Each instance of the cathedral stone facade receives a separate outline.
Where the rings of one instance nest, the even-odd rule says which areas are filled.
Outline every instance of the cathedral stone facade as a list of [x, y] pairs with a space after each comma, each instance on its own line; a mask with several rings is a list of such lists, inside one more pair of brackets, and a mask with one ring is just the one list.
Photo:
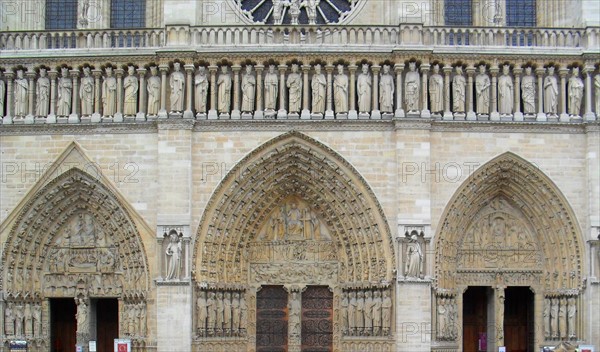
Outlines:
[[112, 351], [116, 338], [134, 351], [197, 352], [227, 351], [446, 352], [471, 351], [534, 351], [566, 341], [592, 351], [600, 349], [600, 6], [590, 1], [352, 0], [197, 0], [71, 0], [0, 1], [0, 167], [0, 352], [26, 343], [29, 351]]

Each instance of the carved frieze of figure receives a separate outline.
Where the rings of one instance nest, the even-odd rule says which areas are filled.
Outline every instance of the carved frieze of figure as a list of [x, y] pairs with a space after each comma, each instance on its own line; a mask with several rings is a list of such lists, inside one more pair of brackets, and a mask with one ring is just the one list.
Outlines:
[[476, 113], [485, 115], [489, 114], [490, 108], [490, 90], [491, 84], [490, 79], [486, 72], [486, 65], [479, 65], [479, 73], [476, 77], [475, 81], [477, 101], [476, 104]]
[[443, 340], [447, 338], [446, 329], [447, 331], [447, 326], [448, 312], [446, 304], [446, 299], [443, 297], [438, 297], [437, 302], [438, 302], [437, 309], [437, 336], [439, 340]]
[[325, 112], [326, 90], [326, 76], [322, 73], [320, 64], [316, 64], [314, 68], [315, 72], [312, 77], [311, 85], [312, 93], [312, 114], [322, 114]]
[[232, 80], [231, 75], [228, 71], [228, 67], [225, 65], [223, 65], [217, 81], [218, 103], [218, 112], [222, 114], [228, 114], [230, 110], [231, 96]]
[[364, 333], [364, 324], [365, 314], [364, 316], [365, 306], [364, 295], [363, 291], [358, 291], [356, 295], [356, 299], [357, 303], [356, 308], [355, 325], [357, 330], [357, 334], [359, 335], [363, 335]]
[[338, 74], [334, 76], [334, 82], [333, 80], [334, 90], [334, 105], [336, 113], [344, 113], [348, 112], [348, 88], [349, 84], [348, 77], [344, 72], [344, 66], [340, 64], [337, 66]]
[[544, 300], [543, 315], [543, 320], [544, 336], [546, 339], [550, 339], [551, 337], [550, 315], [551, 307], [551, 303], [549, 298], [545, 298]]
[[88, 315], [89, 317], [88, 306], [84, 299], [78, 299], [77, 306], [76, 320], [77, 322], [77, 333], [85, 334], [85, 333], [89, 332], [89, 328]]
[[369, 65], [363, 63], [362, 68], [362, 72], [358, 75], [357, 82], [358, 108], [360, 113], [370, 113], [371, 109], [371, 100], [372, 82], [372, 78], [369, 72]]
[[246, 65], [245, 72], [242, 76], [241, 84], [242, 94], [242, 98], [241, 111], [247, 113], [254, 111], [255, 100], [256, 92], [256, 79], [253, 73], [253, 65]]
[[558, 317], [559, 325], [559, 337], [562, 339], [566, 339], [568, 335], [567, 334], [567, 301], [564, 297], [559, 299], [559, 305]]
[[15, 320], [16, 320], [13, 303], [7, 303], [4, 312], [4, 331], [6, 336], [13, 336], [15, 333]]
[[348, 293], [344, 291], [341, 295], [340, 307], [340, 311], [342, 330], [342, 334], [344, 335], [348, 335], [349, 327], [348, 316], [349, 304]]
[[407, 247], [406, 256], [407, 259], [405, 267], [405, 276], [407, 277], [420, 278], [421, 274], [421, 270], [423, 259], [423, 255], [422, 251], [421, 246], [416, 235], [411, 235], [410, 242]]
[[216, 328], [217, 318], [217, 300], [214, 292], [209, 292], [208, 297], [206, 301], [207, 317], [207, 330], [210, 334], [214, 334]]
[[466, 89], [466, 80], [463, 74], [462, 66], [459, 65], [455, 67], [455, 74], [453, 78], [452, 84], [453, 96], [453, 112], [458, 113], [465, 113]]
[[573, 339], [577, 337], [576, 328], [577, 307], [576, 300], [574, 297], [570, 297], [569, 299], [568, 297], [567, 321], [568, 325], [568, 337], [569, 339]]
[[17, 304], [14, 306], [15, 318], [15, 336], [19, 337], [23, 337], [24, 335], [23, 322], [24, 316], [24, 312], [23, 305], [21, 304]]
[[579, 67], [573, 67], [571, 76], [568, 82], [569, 114], [573, 116], [579, 116], [580, 114], [581, 104], [583, 97], [584, 84], [582, 80], [579, 76]]
[[158, 75], [158, 70], [156, 66], [150, 66], [150, 76], [147, 81], [148, 103], [147, 111], [148, 115], [153, 116], [157, 115], [159, 110], [160, 105], [161, 93], [161, 79]]
[[217, 333], [219, 334], [223, 331], [224, 323], [223, 321], [224, 317], [224, 307], [223, 296], [223, 292], [219, 291], [218, 293], [217, 291], [216, 302], [216, 319], [215, 324]]
[[33, 322], [34, 336], [36, 337], [40, 337], [43, 335], [42, 331], [43, 327], [42, 322], [42, 309], [40, 304], [39, 303], [34, 305], [33, 310]]
[[408, 111], [419, 111], [420, 109], [419, 105], [420, 101], [420, 76], [416, 69], [416, 62], [409, 62], [409, 71], [405, 74], [404, 91], [405, 96], [404, 98], [406, 106]]
[[300, 321], [301, 309], [301, 303], [300, 298], [297, 291], [293, 291], [290, 299], [289, 306], [289, 313], [290, 331], [291, 335], [300, 335], [300, 327], [301, 319]]
[[92, 115], [94, 108], [94, 96], [95, 92], [94, 79], [90, 74], [90, 67], [83, 67], [83, 76], [81, 79], [80, 86], [79, 95], [81, 102], [81, 116], [88, 116]]
[[26, 303], [24, 306], [24, 328], [25, 336], [33, 336], [33, 313], [31, 305], [31, 303]]
[[[0, 81], [0, 117], [3, 117], [4, 115], [4, 104], [6, 91], [6, 87], [4, 82], [1, 78]], [[2, 73], [0, 70], [0, 74]]]
[[243, 333], [246, 329], [247, 319], [248, 310], [246, 302], [245, 296], [242, 292], [240, 295], [240, 329]]
[[504, 115], [508, 115], [512, 114], [514, 105], [513, 101], [514, 97], [514, 87], [512, 79], [510, 75], [510, 65], [504, 65], [502, 69], [502, 74], [498, 80], [498, 87], [499, 113]]
[[548, 68], [548, 74], [544, 80], [544, 112], [548, 114], [557, 115], [558, 95], [559, 93], [558, 88], [558, 84], [556, 76], [554, 74], [555, 69], [553, 65]]
[[348, 312], [349, 330], [351, 335], [355, 335], [356, 333], [356, 326], [357, 328], [356, 322], [357, 320], [356, 315], [358, 303], [356, 297], [356, 293], [352, 291], [350, 292], [349, 293], [349, 307]]
[[179, 112], [183, 111], [184, 100], [185, 82], [185, 78], [183, 72], [181, 72], [181, 64], [178, 62], [174, 62], [173, 67], [173, 71], [170, 76], [170, 82], [169, 80], [171, 90], [170, 97], [171, 112]]
[[223, 327], [224, 331], [228, 334], [230, 334], [232, 327], [231, 325], [232, 321], [232, 314], [231, 297], [231, 293], [229, 292], [225, 292], [223, 298], [224, 317], [223, 322]]
[[503, 289], [498, 292], [498, 300], [496, 304], [496, 321], [498, 324], [496, 331], [496, 341], [500, 341], [504, 339], [504, 327], [505, 305], [505, 293]]
[[264, 78], [264, 95], [265, 111], [269, 111], [271, 112], [276, 110], [276, 106], [278, 93], [278, 78], [277, 74], [275, 70], [275, 65], [269, 65], [268, 70]]
[[207, 109], [207, 95], [209, 87], [209, 82], [208, 77], [206, 73], [206, 68], [203, 66], [199, 66], [194, 79], [195, 91], [194, 90], [195, 96], [195, 107], [196, 113], [201, 114], [206, 113]]
[[298, 207], [297, 202], [292, 202], [290, 205], [290, 209], [288, 210], [286, 215], [287, 231], [287, 235], [286, 239], [304, 239], [304, 224], [302, 215], [302, 211]]
[[536, 110], [535, 106], [536, 92], [536, 83], [534, 75], [532, 73], [532, 66], [525, 67], [525, 74], [521, 80], [521, 90], [523, 105], [523, 113], [530, 115], [535, 114]]
[[[48, 115], [49, 111], [50, 82], [49, 78], [47, 76], [47, 72], [46, 68], [42, 67], [39, 71], [39, 76], [37, 80], [36, 87], [36, 94], [37, 98], [36, 105], [36, 111], [35, 115], [44, 117]], [[0, 115], [2, 115], [2, 109], [0, 109]]]
[[139, 310], [139, 335], [141, 336], [145, 336], [146, 334], [146, 326], [147, 322], [146, 321], [147, 313], [146, 309], [145, 304], [140, 302], [139, 304], [138, 302]]
[[232, 330], [235, 334], [239, 333], [240, 323], [240, 303], [239, 296], [240, 296], [239, 292], [234, 292], [232, 296], [231, 307], [232, 311], [231, 316], [232, 314]]
[[117, 81], [113, 74], [113, 69], [110, 65], [105, 68], [105, 75], [102, 87], [103, 115], [104, 116], [113, 116], [116, 112], [116, 101]]
[[371, 335], [373, 332], [373, 307], [374, 303], [371, 291], [367, 290], [364, 295], [364, 333], [367, 335]]
[[390, 72], [390, 65], [383, 65], [383, 71], [380, 78], [380, 94], [379, 98], [380, 106], [380, 111], [383, 113], [392, 113], [394, 110], [393, 103], [394, 105], [394, 79]]
[[[600, 118], [600, 74], [598, 74], [594, 77], [595, 97], [595, 110], [596, 116]], [[0, 115], [2, 110], [0, 108]], [[0, 96], [0, 100], [2, 99]], [[0, 85], [2, 84], [1, 82]], [[0, 91], [1, 93], [1, 88]]]
[[298, 113], [301, 111], [302, 95], [302, 78], [298, 71], [298, 64], [292, 64], [291, 68], [291, 72], [288, 76], [287, 80], [288, 94], [289, 103], [288, 110], [289, 113]]
[[69, 76], [69, 70], [64, 66], [61, 70], [61, 76], [58, 80], [57, 87], [57, 108], [56, 112], [57, 116], [69, 116], [71, 109], [71, 105], [73, 84], [71, 79]]
[[181, 265], [181, 258], [182, 248], [181, 241], [177, 233], [174, 231], [169, 234], [169, 243], [167, 246], [166, 251], [167, 271], [166, 278], [167, 280], [176, 279], [180, 279]]
[[382, 330], [381, 318], [382, 308], [382, 299], [381, 294], [379, 290], [375, 290], [373, 293], [373, 298], [372, 315], [373, 323], [372, 323], [374, 331], [374, 335], [379, 336]]
[[429, 79], [429, 89], [430, 109], [432, 113], [439, 113], [444, 111], [444, 81], [443, 77], [439, 73], [439, 65], [437, 64], [433, 66], [433, 71]]
[[200, 291], [198, 297], [196, 301], [197, 317], [197, 325], [199, 330], [199, 334], [203, 337], [206, 332], [207, 322], [207, 304], [206, 291]]
[[550, 321], [552, 336], [552, 338], [558, 338], [559, 336], [558, 324], [559, 314], [559, 301], [556, 297], [551, 299]]
[[389, 290], [383, 290], [382, 309], [382, 320], [383, 334], [388, 335], [390, 331], [391, 321], [392, 305], [392, 301], [390, 297]]
[[135, 74], [135, 66], [128, 66], [128, 73], [123, 82], [124, 92], [124, 103], [123, 114], [127, 116], [132, 116], [136, 115], [137, 111], [137, 105], [139, 86], [138, 79]]
[[21, 69], [19, 69], [13, 83], [14, 87], [15, 116], [23, 116], [27, 115], [28, 103], [29, 99], [28, 101], [29, 84], [26, 78], [24, 78], [24, 71]]

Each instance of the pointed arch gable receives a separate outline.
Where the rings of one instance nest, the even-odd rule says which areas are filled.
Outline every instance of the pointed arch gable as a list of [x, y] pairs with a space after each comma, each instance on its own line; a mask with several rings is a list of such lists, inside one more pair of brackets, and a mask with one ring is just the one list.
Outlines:
[[[44, 296], [44, 276], [48, 274], [64, 275], [69, 274], [64, 265], [60, 270], [52, 263], [57, 259], [66, 257], [78, 251], [92, 253], [97, 260], [95, 270], [97, 278], [106, 279], [109, 273], [118, 273], [119, 282], [114, 284], [122, 287], [121, 295], [130, 294], [137, 297], [144, 297], [149, 289], [149, 266], [140, 231], [152, 233], [113, 186], [97, 169], [94, 175], [82, 170], [81, 166], [93, 164], [77, 143], [73, 141], [12, 212], [2, 225], [4, 231], [8, 232], [2, 256], [2, 280], [0, 288], [6, 292], [27, 293]], [[94, 234], [91, 238], [97, 241], [75, 243], [71, 236], [85, 226]], [[71, 263], [67, 265], [84, 266], [91, 263]], [[87, 275], [86, 268], [76, 275]], [[103, 257], [106, 262], [100, 263]]]
[[241, 160], [227, 175], [212, 194], [199, 225], [193, 253], [193, 270], [197, 281], [241, 283], [245, 280], [244, 271], [244, 248], [251, 241], [255, 240], [262, 225], [274, 208], [288, 197], [295, 195], [301, 198], [324, 219], [340, 249], [340, 271], [345, 272], [340, 279], [345, 282], [379, 282], [392, 280], [394, 265], [393, 243], [390, 229], [382, 209], [373, 192], [365, 180], [353, 166], [337, 153], [320, 142], [301, 133], [293, 131], [277, 137], [261, 145]]
[[[578, 290], [582, 289], [583, 257], [583, 247], [581, 230], [574, 213], [567, 200], [552, 180], [534, 165], [513, 153], [507, 152], [491, 160], [476, 170], [458, 189], [447, 205], [442, 216], [435, 240], [435, 271], [437, 288], [443, 290], [454, 290], [458, 284], [457, 277], [458, 266], [464, 253], [460, 247], [475, 221], [488, 213], [497, 212], [520, 218], [532, 232], [534, 244], [539, 248], [539, 271], [511, 270], [521, 277], [534, 282], [548, 292], [564, 290]], [[496, 271], [512, 271], [506, 268], [495, 268]], [[500, 207], [494, 204], [505, 204]]]

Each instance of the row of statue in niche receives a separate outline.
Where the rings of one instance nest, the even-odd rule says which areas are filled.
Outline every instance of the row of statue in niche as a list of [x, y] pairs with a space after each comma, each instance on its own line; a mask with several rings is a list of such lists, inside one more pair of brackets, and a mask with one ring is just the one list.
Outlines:
[[212, 291], [200, 290], [196, 301], [197, 317], [197, 335], [201, 337], [221, 337], [244, 336], [246, 332], [247, 310], [247, 306], [244, 291], [221, 291], [223, 290]]
[[[468, 78], [464, 75], [465, 67], [461, 62], [449, 67], [441, 64], [421, 65], [411, 60], [405, 73], [404, 65], [370, 65], [365, 63], [360, 66], [336, 65], [302, 65], [298, 63], [287, 65], [257, 65], [233, 66], [233, 76], [229, 65], [207, 66], [183, 65], [177, 61], [170, 65], [149, 65], [148, 69], [131, 65], [118, 69], [110, 63], [96, 69], [88, 65], [75, 70], [63, 65], [58, 71], [48, 71], [48, 67], [40, 67], [34, 71], [19, 67], [5, 74], [8, 78], [7, 85], [0, 79], [0, 114], [4, 114], [4, 97], [15, 104], [8, 104], [5, 115], [17, 118], [29, 115], [40, 117], [51, 115], [62, 117], [99, 115], [103, 117], [130, 116], [187, 115], [192, 118], [194, 109], [197, 117], [255, 117], [276, 118], [301, 116], [315, 118], [356, 115], [366, 117], [405, 114], [409, 115], [473, 113], [479, 115], [498, 114], [508, 116], [518, 113], [528, 116], [543, 113], [551, 116], [566, 113], [573, 116], [580, 116], [585, 89], [590, 90], [587, 98], [591, 99], [591, 86], [586, 88], [577, 65], [572, 65], [568, 82], [565, 70], [560, 70], [561, 82], [555, 75], [556, 67], [538, 68], [528, 64], [520, 68], [507, 63], [498, 68], [481, 63], [476, 67], [467, 67]], [[600, 73], [594, 77], [596, 114], [600, 111]], [[564, 101], [561, 112], [558, 106], [562, 95]], [[169, 107], [167, 108], [167, 83], [169, 88]]]
[[368, 289], [364, 290], [343, 290], [340, 307], [342, 334], [348, 336], [388, 336], [390, 332], [392, 313], [392, 302], [389, 289]]
[[557, 296], [555, 297], [546, 297], [544, 300], [543, 314], [544, 324], [544, 337], [547, 339], [557, 339], [564, 340], [577, 338], [577, 329], [576, 325], [577, 313], [577, 301], [575, 296]]
[[4, 335], [8, 337], [28, 338], [35, 337], [43, 337], [42, 308], [40, 302], [12, 302], [10, 301], [5, 303], [4, 314]]

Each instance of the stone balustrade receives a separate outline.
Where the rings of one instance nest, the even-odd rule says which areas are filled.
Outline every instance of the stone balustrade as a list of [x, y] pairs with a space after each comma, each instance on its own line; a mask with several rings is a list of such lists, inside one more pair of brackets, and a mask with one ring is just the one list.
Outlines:
[[211, 47], [248, 48], [266, 47], [276, 45], [290, 45], [331, 49], [359, 47], [380, 48], [385, 51], [397, 49], [401, 46], [420, 47], [495, 47], [499, 48], [512, 47], [516, 48], [525, 47], [593, 50], [600, 47], [600, 27], [578, 28], [472, 27], [426, 26], [415, 24], [402, 24], [398, 26], [369, 26], [347, 25], [311, 26], [262, 25], [244, 26], [203, 26], [171, 25], [164, 28], [144, 29], [125, 29], [7, 32], [0, 33], [0, 50], [84, 49], [185, 47], [207, 46]]

